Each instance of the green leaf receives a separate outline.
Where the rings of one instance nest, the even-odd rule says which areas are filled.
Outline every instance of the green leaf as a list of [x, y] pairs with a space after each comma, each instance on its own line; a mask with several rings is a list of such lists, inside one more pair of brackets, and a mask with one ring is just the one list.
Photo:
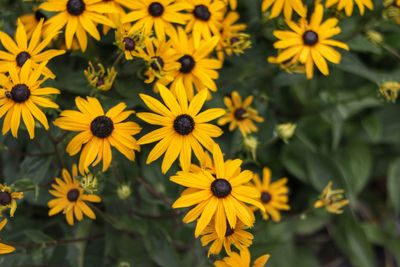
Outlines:
[[389, 200], [390, 202], [393, 206], [397, 215], [398, 214], [400, 213], [400, 196], [399, 192], [400, 186], [400, 158], [397, 158], [395, 161], [390, 164], [388, 171], [387, 178], [388, 176], [387, 183], [387, 187]]

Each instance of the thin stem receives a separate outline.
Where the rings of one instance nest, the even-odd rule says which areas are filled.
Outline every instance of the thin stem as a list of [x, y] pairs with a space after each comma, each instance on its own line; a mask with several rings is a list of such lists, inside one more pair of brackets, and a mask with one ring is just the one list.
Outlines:
[[120, 62], [124, 55], [124, 52], [121, 51], [118, 55], [114, 62], [113, 61], [112, 67], [116, 67], [119, 62]]
[[26, 249], [40, 248], [54, 246], [65, 245], [73, 243], [81, 242], [90, 241], [101, 238], [105, 235], [103, 234], [99, 234], [97, 235], [93, 235], [85, 237], [72, 239], [60, 240], [55, 240], [42, 243], [36, 243], [16, 244], [11, 244], [17, 248]]
[[141, 177], [137, 177], [137, 181], [142, 185], [143, 185], [146, 190], [151, 194], [162, 201], [162, 202], [168, 206], [171, 206], [173, 202], [166, 197], [157, 191], [146, 181]]

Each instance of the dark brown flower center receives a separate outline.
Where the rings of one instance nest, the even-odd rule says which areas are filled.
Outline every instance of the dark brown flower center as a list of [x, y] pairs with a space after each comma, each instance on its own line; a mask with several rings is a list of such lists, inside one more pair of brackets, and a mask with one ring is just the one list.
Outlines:
[[104, 78], [102, 76], [98, 76], [97, 78], [96, 87], [99, 87], [105, 84]]
[[152, 59], [151, 65], [150, 63], [151, 68], [157, 71], [160, 71], [164, 66], [164, 62], [162, 58], [158, 56], [154, 57]]
[[27, 60], [31, 57], [29, 53], [24, 51], [22, 52], [20, 52], [16, 57], [16, 61], [18, 66], [21, 67], [24, 65]]
[[80, 193], [78, 189], [72, 189], [68, 191], [67, 195], [67, 199], [71, 202], [76, 202], [78, 199], [80, 195]]
[[241, 121], [245, 119], [246, 110], [242, 108], [237, 108], [234, 113], [234, 116], [236, 120]]
[[316, 44], [318, 42], [319, 38], [317, 33], [311, 30], [307, 30], [309, 31], [304, 32], [303, 37], [303, 41], [305, 45], [312, 46]]
[[8, 192], [0, 192], [0, 205], [6, 206], [10, 204], [12, 200], [11, 194]]
[[235, 44], [235, 43], [239, 42], [240, 39], [237, 37], [232, 37], [230, 40], [231, 44]]
[[214, 180], [211, 185], [211, 190], [214, 196], [215, 196], [218, 198], [224, 198], [228, 196], [231, 192], [232, 191], [232, 187], [231, 185], [226, 179], [219, 178], [215, 180]]
[[234, 228], [231, 228], [231, 227], [228, 222], [227, 225], [226, 230], [225, 237], [228, 237], [234, 234], [235, 230], [234, 232]]
[[196, 63], [195, 62], [192, 56], [188, 55], [183, 55], [178, 61], [181, 65], [180, 72], [183, 73], [187, 74], [191, 72], [194, 68]]
[[154, 17], [159, 17], [164, 13], [164, 9], [163, 5], [158, 2], [153, 2], [149, 5], [148, 10], [149, 14]]
[[47, 18], [40, 10], [36, 10], [34, 13], [34, 15], [37, 22], [38, 20], [38, 22], [42, 19], [46, 20]]
[[211, 14], [207, 6], [203, 5], [198, 5], [196, 6], [195, 7], [193, 13], [196, 18], [203, 21], [208, 21], [210, 19], [211, 15]]
[[262, 192], [261, 197], [261, 199], [262, 203], [266, 204], [270, 202], [272, 198], [271, 194], [267, 192]]
[[10, 95], [12, 100], [17, 103], [22, 103], [29, 99], [31, 93], [30, 92], [29, 88], [24, 84], [16, 84], [11, 90], [11, 91]]
[[123, 40], [125, 50], [129, 51], [133, 51], [134, 50], [136, 45], [134, 40], [131, 38], [127, 37], [126, 36]]
[[83, 0], [68, 0], [67, 5], [67, 9], [68, 13], [72, 15], [77, 16], [81, 15], [85, 10], [85, 4]]
[[173, 128], [174, 126], [175, 131], [181, 135], [189, 135], [194, 129], [195, 123], [193, 119], [190, 115], [184, 114], [177, 116], [174, 121]]
[[90, 128], [93, 135], [100, 138], [104, 138], [109, 137], [112, 133], [114, 129], [114, 125], [112, 120], [108, 117], [103, 115], [104, 116], [99, 116], [94, 119], [91, 123], [91, 124]]

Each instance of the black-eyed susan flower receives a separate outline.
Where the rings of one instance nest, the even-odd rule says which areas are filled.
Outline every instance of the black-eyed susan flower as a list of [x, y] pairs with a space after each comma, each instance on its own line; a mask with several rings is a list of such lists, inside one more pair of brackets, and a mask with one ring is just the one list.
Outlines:
[[114, 82], [117, 75], [117, 72], [114, 67], [109, 68], [105, 68], [102, 64], [98, 63], [97, 68], [91, 63], [93, 62], [89, 62], [89, 66], [88, 67], [84, 72], [85, 75], [89, 83], [92, 87], [102, 91], [106, 91], [110, 90], [113, 85]]
[[251, 267], [249, 266], [256, 267], [265, 267], [270, 257], [270, 255], [266, 254], [261, 256], [254, 261], [252, 265], [251, 264], [251, 256], [250, 252], [247, 248], [240, 250], [240, 254], [234, 252], [228, 256], [223, 258], [222, 260], [215, 261], [214, 264], [215, 267]]
[[3, 212], [9, 209], [10, 210], [9, 215], [10, 213], [10, 217], [14, 217], [15, 212], [17, 208], [17, 200], [19, 200], [23, 198], [24, 197], [24, 193], [23, 192], [19, 192], [13, 191], [14, 190], [10, 187], [3, 184], [0, 184], [0, 217], [2, 217]]
[[261, 8], [263, 12], [265, 12], [269, 9], [271, 9], [269, 17], [271, 19], [278, 17], [281, 13], [283, 13], [285, 18], [291, 20], [292, 16], [294, 10], [299, 16], [304, 17], [305, 17], [307, 12], [304, 4], [302, 0], [263, 0]]
[[251, 108], [250, 106], [253, 100], [253, 96], [248, 96], [243, 102], [241, 97], [238, 92], [234, 91], [231, 95], [231, 97], [224, 97], [224, 102], [228, 109], [228, 111], [225, 116], [218, 120], [218, 125], [224, 125], [229, 123], [229, 130], [232, 131], [238, 127], [243, 136], [245, 136], [253, 132], [257, 132], [259, 130], [253, 122], [253, 121], [259, 123], [264, 121], [263, 117], [258, 116], [257, 110]]
[[[34, 30], [30, 39], [28, 39], [27, 33], [22, 23], [19, 19], [14, 41], [10, 36], [3, 32], [0, 32], [0, 40], [2, 44], [7, 51], [0, 51], [0, 72], [7, 72], [10, 68], [15, 67], [19, 70], [24, 65], [29, 58], [32, 62], [32, 67], [37, 68], [38, 64], [48, 61], [57, 56], [64, 54], [65, 50], [58, 50], [52, 49], [43, 51], [58, 34], [57, 31], [53, 31], [46, 35], [46, 36], [42, 41], [43, 27], [43, 20], [39, 22]], [[46, 66], [43, 71], [45, 75], [54, 78], [55, 76]]]
[[327, 0], [326, 3], [326, 7], [329, 8], [336, 5], [336, 10], [340, 11], [344, 10], [347, 16], [351, 16], [353, 12], [354, 7], [355, 3], [358, 7], [361, 15], [364, 15], [365, 11], [365, 8], [372, 10], [374, 6], [372, 0]]
[[260, 192], [260, 200], [266, 211], [261, 211], [262, 216], [265, 221], [271, 217], [274, 222], [278, 222], [281, 220], [281, 216], [280, 211], [286, 211], [290, 209], [290, 207], [288, 204], [288, 195], [287, 178], [282, 178], [275, 181], [271, 183], [271, 172], [269, 168], [265, 167], [263, 170], [263, 177], [262, 182], [257, 174], [255, 174], [253, 180], [254, 187]]
[[60, 117], [55, 120], [54, 124], [63, 130], [79, 132], [69, 143], [66, 149], [67, 153], [71, 156], [75, 155], [81, 151], [79, 162], [79, 172], [82, 174], [89, 173], [89, 165], [95, 166], [103, 160], [103, 172], [109, 168], [112, 160], [112, 154], [111, 147], [114, 147], [127, 158], [133, 162], [135, 158], [135, 151], [141, 151], [137, 141], [133, 136], [141, 131], [140, 126], [134, 122], [123, 122], [135, 111], [125, 111], [126, 107], [126, 103], [120, 103], [109, 110], [105, 113], [100, 103], [96, 98], [88, 97], [85, 99], [78, 97], [74, 100], [79, 111], [73, 110], [66, 110], [60, 113]]
[[96, 215], [88, 205], [86, 202], [91, 202], [96, 203], [101, 202], [101, 198], [99, 196], [92, 194], [86, 194], [79, 182], [76, 178], [78, 175], [77, 167], [74, 163], [71, 174], [65, 169], [62, 170], [62, 179], [58, 178], [58, 177], [54, 179], [54, 183], [52, 184], [52, 188], [49, 192], [54, 198], [48, 202], [48, 206], [50, 209], [48, 215], [53, 216], [61, 212], [64, 214], [69, 225], [74, 225], [74, 218], [80, 222], [83, 218], [83, 214], [93, 220], [96, 219]]
[[318, 200], [314, 203], [314, 207], [317, 208], [324, 208], [330, 213], [336, 214], [340, 214], [343, 213], [343, 208], [349, 204], [349, 200], [346, 199], [344, 195], [344, 190], [342, 189], [333, 189], [333, 183], [329, 182], [325, 188], [323, 190]]
[[82, 52], [86, 51], [87, 45], [87, 33], [89, 33], [92, 37], [98, 41], [100, 40], [100, 34], [96, 26], [98, 24], [106, 25], [113, 28], [115, 27], [114, 23], [102, 14], [115, 13], [119, 11], [101, 0], [47, 0], [38, 7], [41, 9], [50, 12], [57, 12], [57, 14], [47, 20], [45, 24], [47, 28], [45, 32], [46, 37], [48, 33], [54, 31], [58, 31], [65, 27], [65, 42], [67, 49], [71, 49], [72, 43], [75, 35]]
[[222, 23], [221, 33], [221, 37], [219, 43], [216, 48], [217, 54], [219, 60], [224, 61], [225, 54], [229, 56], [234, 55], [232, 54], [238, 55], [242, 54], [247, 49], [251, 47], [251, 43], [249, 35], [243, 32], [246, 28], [246, 24], [242, 23], [236, 23], [239, 19], [239, 13], [235, 12], [228, 12]]
[[181, 12], [190, 6], [184, 1], [166, 0], [156, 0], [158, 1], [150, 0], [137, 0], [131, 2], [127, 5], [132, 11], [122, 18], [122, 23], [133, 22], [133, 30], [136, 31], [143, 28], [145, 34], [149, 35], [154, 31], [158, 39], [165, 39], [166, 35], [172, 37], [176, 36], [176, 32], [174, 24], [179, 24], [184, 25], [187, 20], [187, 15]]
[[143, 29], [136, 30], [129, 24], [119, 24], [115, 33], [116, 44], [119, 48], [124, 54], [126, 60], [131, 60], [135, 57], [141, 57], [143, 54], [143, 49], [146, 47], [145, 42], [149, 37], [144, 34]]
[[300, 63], [305, 65], [306, 75], [309, 80], [313, 77], [314, 69], [314, 65], [325, 75], [329, 75], [329, 69], [326, 60], [335, 64], [339, 63], [341, 59], [341, 54], [331, 47], [338, 47], [349, 51], [349, 47], [345, 43], [331, 39], [330, 38], [340, 33], [341, 29], [337, 27], [338, 19], [334, 18], [330, 18], [323, 22], [323, 8], [321, 4], [317, 4], [309, 22], [304, 18], [301, 19], [298, 24], [291, 21], [286, 22], [290, 29], [289, 31], [273, 31], [274, 36], [281, 39], [273, 44], [276, 49], [281, 49], [276, 59], [276, 63], [282, 63], [291, 60], [295, 62], [299, 61]]
[[207, 246], [211, 243], [208, 253], [208, 257], [212, 254], [216, 255], [220, 253], [223, 247], [228, 255], [232, 253], [231, 247], [233, 246], [240, 250], [249, 247], [252, 243], [254, 238], [252, 234], [246, 231], [248, 227], [244, 225], [241, 221], [237, 221], [236, 227], [231, 228], [228, 222], [227, 229], [223, 238], [219, 237], [216, 232], [215, 220], [212, 220], [209, 226], [206, 227], [202, 234], [201, 241], [202, 246]]
[[205, 170], [195, 173], [182, 171], [171, 177], [171, 181], [187, 188], [177, 200], [172, 205], [173, 208], [183, 208], [195, 206], [187, 213], [183, 219], [186, 224], [197, 220], [195, 231], [195, 236], [198, 237], [209, 224], [213, 217], [215, 220], [215, 230], [219, 238], [224, 238], [229, 225], [231, 228], [235, 228], [239, 220], [248, 227], [252, 227], [254, 223], [255, 219], [253, 212], [247, 204], [253, 205], [263, 210], [264, 208], [260, 201], [260, 193], [253, 187], [246, 185], [253, 178], [253, 173], [247, 170], [242, 171], [241, 168], [242, 161], [238, 159], [228, 161], [224, 161], [223, 155], [219, 146], [216, 143], [213, 147], [213, 163], [215, 167], [215, 174], [209, 171]]
[[[27, 36], [29, 38], [32, 36], [33, 32], [38, 25], [41, 20], [44, 20], [44, 22], [47, 18], [45, 14], [38, 9], [34, 9], [32, 13], [30, 13], [20, 16], [19, 19], [22, 23], [24, 25]], [[45, 28], [45, 26], [43, 29], [44, 32]]]
[[[15, 247], [2, 243], [0, 243], [0, 255], [5, 254], [7, 254], [11, 253], [15, 251]], [[4, 220], [0, 221], [0, 231], [2, 231], [5, 226], [6, 225], [8, 221], [7, 219], [2, 219]]]
[[167, 172], [175, 160], [179, 157], [179, 161], [182, 169], [188, 172], [191, 164], [192, 150], [197, 158], [200, 159], [202, 151], [202, 146], [211, 152], [215, 143], [213, 139], [223, 134], [222, 130], [209, 122], [223, 115], [225, 111], [219, 108], [213, 108], [200, 112], [206, 100], [208, 94], [207, 90], [201, 91], [189, 102], [183, 86], [179, 87], [176, 96], [164, 86], [158, 85], [160, 95], [164, 102], [163, 104], [154, 98], [144, 94], [139, 95], [149, 109], [155, 113], [146, 112], [138, 113], [137, 116], [148, 123], [162, 127], [147, 134], [139, 139], [138, 143], [141, 145], [157, 142], [159, 143], [153, 148], [148, 157], [146, 163], [149, 164], [159, 158], [165, 153], [161, 168], [163, 173]]
[[35, 122], [34, 118], [38, 120], [43, 126], [47, 130], [49, 127], [47, 119], [44, 113], [39, 107], [44, 108], [50, 108], [54, 109], [60, 107], [47, 96], [54, 94], [58, 94], [61, 92], [57, 89], [52, 87], [41, 87], [42, 83], [47, 80], [47, 77], [42, 77], [42, 74], [45, 67], [45, 62], [40, 64], [36, 69], [32, 70], [31, 60], [27, 60], [19, 73], [15, 66], [11, 66], [9, 70], [9, 76], [6, 76], [0, 73], [0, 119], [5, 115], [3, 123], [2, 134], [4, 135], [10, 131], [14, 137], [18, 137], [18, 131], [22, 117], [23, 121], [31, 139], [33, 139], [35, 135]]
[[[145, 75], [148, 78], [144, 81], [147, 83], [155, 83], [155, 86], [158, 80], [163, 79], [170, 82], [173, 80], [171, 73], [180, 69], [180, 63], [177, 61], [179, 57], [174, 50], [171, 45], [171, 41], [168, 41], [148, 38], [145, 42], [146, 46], [142, 53], [140, 55], [142, 59], [146, 62], [147, 68]], [[156, 89], [156, 86], [153, 88]]]
[[190, 18], [185, 28], [187, 33], [192, 33], [195, 48], [199, 47], [202, 38], [209, 41], [212, 36], [219, 36], [220, 34], [222, 20], [223, 20], [226, 8], [226, 4], [220, 0], [187, 0], [186, 2], [191, 6], [187, 9], [190, 16]]
[[[195, 88], [199, 91], [203, 89], [208, 89], [214, 92], [218, 90], [214, 80], [220, 76], [216, 70], [222, 68], [222, 63], [218, 60], [209, 57], [209, 55], [214, 49], [218, 43], [220, 37], [214, 37], [208, 40], [202, 40], [199, 47], [196, 50], [194, 47], [193, 38], [189, 38], [185, 32], [180, 27], [178, 30], [178, 37], [176, 41], [173, 40], [173, 44], [175, 51], [178, 56], [178, 63], [180, 63], [180, 67], [178, 70], [171, 72], [171, 75], [174, 79], [170, 87], [172, 92], [176, 93], [177, 85], [184, 85], [189, 100], [193, 99], [195, 92]], [[159, 83], [166, 85], [170, 82], [168, 79], [161, 79]]]

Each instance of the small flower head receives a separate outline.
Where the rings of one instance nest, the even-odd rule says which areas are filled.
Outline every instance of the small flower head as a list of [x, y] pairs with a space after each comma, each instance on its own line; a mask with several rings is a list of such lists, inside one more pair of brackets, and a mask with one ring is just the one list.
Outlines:
[[370, 42], [377, 46], [382, 44], [384, 40], [384, 38], [382, 34], [374, 30], [368, 30], [366, 33], [367, 38], [371, 41]]
[[253, 136], [249, 136], [249, 135], [244, 137], [243, 142], [244, 149], [250, 153], [252, 157], [253, 160], [256, 160], [256, 154], [257, 148], [259, 144], [259, 142], [257, 138]]
[[333, 186], [332, 182], [329, 182], [322, 192], [318, 200], [314, 203], [314, 207], [316, 208], [320, 208], [324, 207], [329, 213], [338, 214], [344, 213], [343, 212], [342, 208], [349, 204], [349, 200], [346, 199], [344, 195], [344, 190], [342, 189], [337, 189], [333, 190], [332, 187]]
[[86, 174], [82, 177], [77, 177], [78, 181], [79, 179], [80, 184], [86, 193], [92, 194], [98, 191], [98, 180], [96, 176], [91, 173], [87, 174]]
[[132, 194], [131, 186], [128, 184], [121, 184], [117, 189], [117, 194], [119, 199], [124, 200], [129, 198]]
[[392, 21], [397, 24], [400, 25], [400, 0], [387, 0], [385, 1], [384, 2], [384, 8], [382, 14], [384, 19]]
[[0, 185], [0, 217], [2, 216], [4, 211], [10, 209], [10, 217], [13, 217], [17, 208], [17, 200], [18, 200], [22, 199], [24, 195], [23, 192], [15, 192], [11, 187], [1, 184]]
[[111, 89], [117, 75], [117, 72], [114, 67], [108, 68], [106, 69], [103, 65], [99, 63], [98, 62], [97, 67], [96, 69], [92, 63], [93, 62], [89, 62], [89, 66], [88, 67], [84, 72], [85, 75], [87, 79], [91, 86], [99, 90], [103, 91], [107, 91]]
[[380, 94], [388, 101], [393, 103], [397, 100], [400, 90], [400, 82], [390, 81], [380, 84], [379, 89]]
[[131, 60], [135, 57], [141, 57], [143, 49], [145, 48], [145, 42], [148, 37], [149, 36], [144, 34], [143, 29], [136, 29], [128, 24], [122, 24], [118, 26], [118, 27], [115, 33], [116, 43], [120, 50], [124, 52], [125, 58], [127, 60]]
[[[215, 261], [214, 264], [215, 267], [250, 267], [251, 261], [251, 256], [250, 252], [247, 248], [240, 250], [240, 254], [234, 252], [229, 255], [221, 260]], [[270, 255], [266, 254], [265, 254], [256, 259], [251, 266], [254, 267], [265, 267], [269, 259]]]
[[297, 126], [296, 124], [292, 123], [283, 123], [285, 124], [280, 124], [275, 127], [275, 131], [276, 135], [280, 138], [286, 143], [287, 143], [289, 139], [290, 139], [294, 136]]

